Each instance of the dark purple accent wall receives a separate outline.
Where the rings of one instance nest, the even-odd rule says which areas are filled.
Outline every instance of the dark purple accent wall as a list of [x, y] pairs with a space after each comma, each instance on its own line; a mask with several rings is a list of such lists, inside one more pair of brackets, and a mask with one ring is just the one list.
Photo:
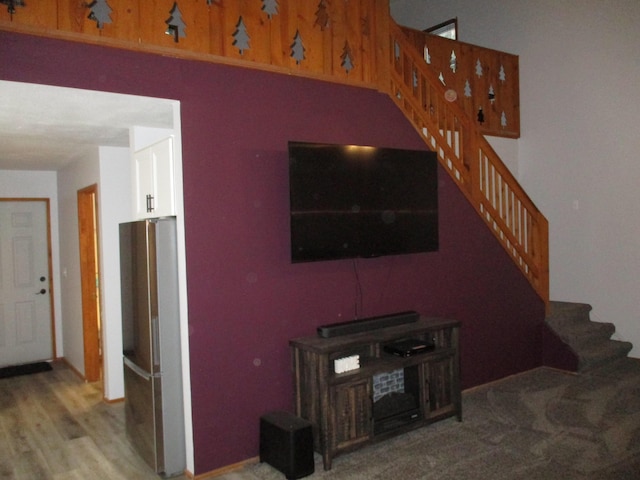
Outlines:
[[542, 353], [542, 364], [545, 366], [573, 372], [577, 372], [579, 368], [579, 359], [575, 352], [564, 342], [559, 337], [548, 324], [544, 323], [542, 331], [542, 344], [543, 348]]
[[[314, 334], [317, 325], [352, 319], [357, 308], [361, 317], [414, 309], [425, 315], [453, 317], [462, 321], [461, 360], [463, 387], [470, 387], [541, 365], [544, 306], [443, 169], [439, 171], [440, 249], [438, 253], [294, 265], [289, 262], [287, 161], [287, 140], [347, 143], [406, 148], [424, 148], [422, 141], [390, 99], [376, 91], [251, 70], [0, 32], [0, 79], [177, 99], [181, 102], [185, 215], [195, 473], [200, 474], [258, 455], [258, 418], [272, 409], [292, 409], [292, 383], [288, 341], [291, 337]], [[356, 270], [361, 285], [362, 297], [357, 296]]]

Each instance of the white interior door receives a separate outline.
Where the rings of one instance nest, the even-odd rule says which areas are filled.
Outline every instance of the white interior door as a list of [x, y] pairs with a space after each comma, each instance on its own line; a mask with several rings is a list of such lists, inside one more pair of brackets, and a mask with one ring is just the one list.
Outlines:
[[53, 359], [53, 349], [48, 244], [48, 211], [46, 201], [36, 200], [32, 201], [0, 201], [0, 367]]

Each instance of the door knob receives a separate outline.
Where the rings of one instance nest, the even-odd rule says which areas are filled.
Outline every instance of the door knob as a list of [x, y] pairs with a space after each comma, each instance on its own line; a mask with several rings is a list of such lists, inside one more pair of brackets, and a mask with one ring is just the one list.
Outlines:
[[47, 293], [46, 292], [46, 289], [42, 288], [44, 289], [39, 290], [41, 291], [36, 292], [36, 295], [43, 294]]

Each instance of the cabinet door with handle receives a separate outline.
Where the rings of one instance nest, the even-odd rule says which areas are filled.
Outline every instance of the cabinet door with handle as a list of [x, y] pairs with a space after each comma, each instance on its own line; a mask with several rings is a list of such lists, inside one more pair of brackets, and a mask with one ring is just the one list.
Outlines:
[[174, 157], [173, 146], [173, 139], [170, 137], [134, 153], [133, 158], [134, 170], [133, 174], [134, 186], [134, 216], [139, 219], [175, 215]]

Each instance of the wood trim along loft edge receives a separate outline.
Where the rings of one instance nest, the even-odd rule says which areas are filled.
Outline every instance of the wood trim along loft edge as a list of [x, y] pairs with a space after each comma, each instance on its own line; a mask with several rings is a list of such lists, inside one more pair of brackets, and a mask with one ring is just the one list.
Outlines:
[[0, 19], [0, 31], [28, 35], [72, 42], [149, 54], [184, 60], [198, 61], [252, 69], [333, 83], [375, 90], [380, 90], [374, 82], [340, 78], [332, 75], [326, 75], [305, 71], [298, 71], [285, 67], [216, 55], [145, 44], [126, 41], [112, 38], [91, 36], [83, 33], [78, 33], [14, 24]]

